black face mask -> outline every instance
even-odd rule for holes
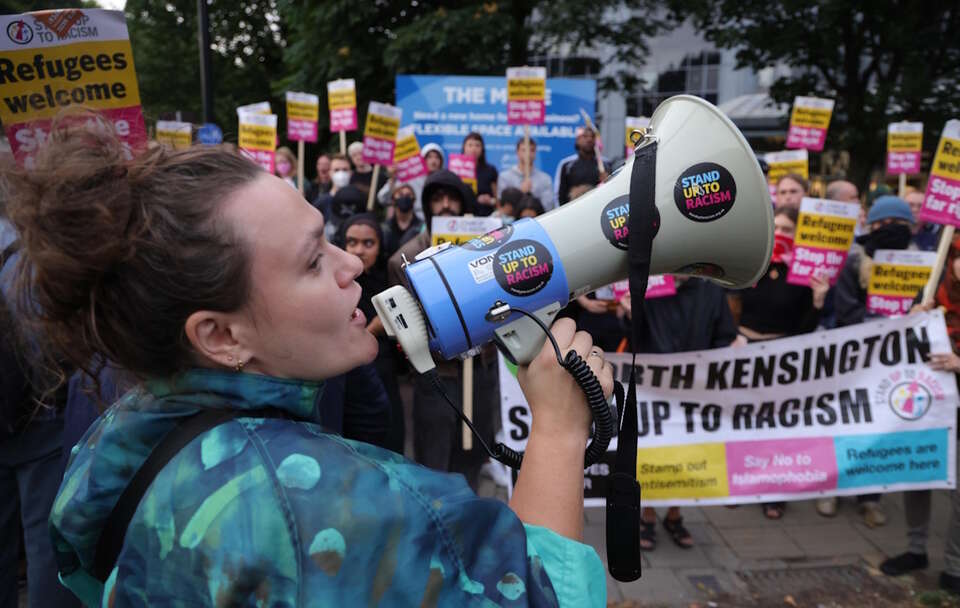
[[[409,196],[402,196],[395,199],[394,203],[398,211],[403,212],[408,212],[413,209],[414,205],[414,198]]]
[[[878,229],[857,238],[857,242],[864,246],[865,253],[872,258],[876,250],[882,249],[903,250],[909,246],[912,236],[912,232],[910,226],[902,224],[887,224]]]

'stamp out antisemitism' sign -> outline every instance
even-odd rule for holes
[[[113,124],[130,157],[145,146],[147,139],[128,32],[122,12],[92,9],[76,10],[67,10],[0,16],[0,116],[17,162],[28,167],[32,166],[35,152],[48,136],[52,119],[67,106],[81,105],[98,110]]]
[[[900,122],[888,124],[887,145],[887,174],[914,174],[921,172],[921,161],[923,122]]]
[[[835,284],[840,270],[843,266],[854,237],[854,231],[860,210],[858,203],[844,202],[826,199],[802,198],[787,283],[809,286],[811,277],[817,276],[829,279],[831,285]]]
[[[342,79],[334,81],[327,82],[330,130],[332,132],[352,131],[358,129],[356,88],[354,79]]]
[[[319,96],[313,94],[297,92],[286,92],[287,132],[288,139],[295,141],[316,142],[318,134]]]
[[[392,105],[376,102],[370,102],[365,125],[363,144],[363,160],[368,163],[388,166],[393,163],[395,146],[402,116],[402,110]]]
[[[949,120],[945,125],[931,169],[920,218],[925,221],[942,224],[960,226],[960,120]]]
[[[508,124],[519,124],[537,125],[545,123],[546,97],[546,69],[542,67],[516,67],[507,69],[506,75],[507,81],[507,116]]]
[[[834,105],[834,100],[814,97],[797,97],[794,102],[787,136],[786,147],[792,149],[799,148],[822,152]]]

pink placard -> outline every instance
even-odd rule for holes
[[[538,100],[507,101],[507,112],[508,124],[525,125],[523,124],[536,125],[545,124],[545,102]]]
[[[351,131],[356,130],[358,126],[357,111],[355,107],[353,108],[330,110],[330,132]]]
[[[28,168],[34,167],[34,157],[40,145],[44,143],[50,134],[52,119],[42,119],[27,122],[5,125],[5,131],[15,159],[19,165]],[[146,148],[147,136],[141,105],[123,108],[103,109],[96,111],[113,124],[116,133],[131,158]]]
[[[927,222],[949,225],[960,226],[960,186],[960,181],[937,175],[931,174],[928,183],[923,206],[920,213],[920,219]]]
[[[368,163],[388,166],[393,164],[393,159],[395,146],[395,142],[391,140],[387,140],[365,135],[363,141],[363,153],[362,160]]]
[[[807,246],[799,246],[793,249],[787,282],[791,284],[809,286],[811,277],[815,275],[823,276],[829,279],[831,285],[835,285],[839,274],[847,258],[848,252]]]
[[[649,299],[673,296],[677,292],[675,280],[672,275],[651,275],[648,279],[648,285],[645,297]]]
[[[790,494],[835,489],[837,485],[837,466],[833,439],[827,438],[812,438],[808,439],[789,439],[762,441],[731,442],[726,444],[729,491],[731,496],[741,496],[765,494]],[[803,411],[789,411],[785,413],[787,419],[801,423]]]
[[[825,143],[826,133],[826,129],[791,125],[788,131],[786,143],[786,148],[794,149],[799,148],[807,149],[813,151],[822,151]]]
[[[260,166],[266,171],[272,174],[275,169],[275,151],[271,150],[263,150],[240,148],[241,152]]]
[[[466,183],[472,183],[476,181],[476,161],[473,156],[462,154],[450,154],[448,165],[449,170],[458,176]]]
[[[295,141],[302,141],[316,143],[318,136],[318,129],[317,122],[300,119],[291,119],[287,120],[287,129],[288,139]]]
[[[867,312],[887,316],[902,315],[908,313],[912,307],[915,297],[904,297],[888,295],[874,294],[868,294],[867,301]]]
[[[420,154],[416,154],[395,164],[396,165],[396,179],[400,182],[406,182],[424,175],[428,173],[424,160]]]
[[[913,174],[921,172],[921,152],[918,151],[914,152],[888,152],[887,159],[887,174]]]

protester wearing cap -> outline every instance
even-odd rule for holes
[[[584,190],[576,186],[586,186],[588,190],[604,180],[610,172],[610,163],[603,159],[603,172],[599,168],[595,149],[596,143],[596,135],[592,129],[584,127],[576,128],[575,154],[563,159],[558,167],[555,182],[557,190],[557,201],[559,205],[565,204],[571,200],[571,189]]]
[[[529,146],[525,145],[525,140],[521,138],[517,141],[516,149],[518,164],[500,173],[498,180],[498,190],[501,194],[508,188],[516,188],[525,193],[534,195],[546,211],[552,210],[555,206],[552,182],[548,175],[534,166],[537,148],[535,140],[529,139]],[[525,177],[525,167],[528,172],[529,177]]]

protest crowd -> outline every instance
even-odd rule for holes
[[[0,607],[15,606],[24,562],[30,606],[121,605],[246,605],[256,603],[299,605],[313,593],[330,604],[457,605],[477,593],[540,605],[603,605],[604,564],[582,537],[583,498],[582,455],[590,419],[579,389],[547,353],[516,374],[534,418],[522,474],[515,476],[482,448],[504,440],[502,361],[491,343],[464,360],[437,361],[436,377],[415,373],[374,308],[373,296],[407,282],[405,266],[434,245],[480,237],[459,218],[482,219],[483,233],[579,203],[630,159],[606,157],[594,124],[576,126],[573,151],[549,175],[538,160],[538,138],[527,134],[512,141],[514,165],[498,167],[481,132],[470,132],[456,144],[419,143],[413,131],[349,133],[304,171],[304,139],[279,147],[275,114],[239,114],[240,134],[236,143],[179,145],[156,135],[130,156],[113,122],[90,108],[61,112],[27,166],[7,144],[0,195],[0,462],[2,546],[0,553]],[[927,300],[918,288],[897,316],[944,311],[950,350],[932,350],[922,364],[931,372],[960,376],[960,241],[924,213],[926,183],[904,188],[834,179],[814,191],[807,175],[775,172],[758,150],[773,209],[773,256],[755,286],[730,290],[699,276],[652,276],[638,327],[625,282],[577,295],[561,312],[553,331],[562,348],[577,350],[599,377],[608,398],[614,384],[610,353],[637,353],[637,358],[724,349],[729,353],[888,318],[871,283],[892,252],[935,252],[947,237],[946,260]],[[953,508],[940,587],[960,595],[960,499],[955,490],[921,489],[903,492],[908,531],[903,552],[883,561],[881,571],[892,577],[927,568],[933,491],[949,492]],[[873,529],[889,523],[883,493],[846,494],[794,500],[745,498],[710,507],[752,509],[758,518],[787,521],[801,508],[831,519],[843,501],[854,501],[864,524]],[[805,222],[820,200],[848,209],[841,263],[797,281],[794,256],[803,255]],[[683,523],[684,500],[640,510],[640,549],[650,554],[665,539],[687,550],[699,542]],[[126,495],[162,445],[171,450],[131,501]],[[484,479],[511,490],[509,505],[476,496]],[[447,400],[470,417],[478,437],[471,437]],[[172,449],[167,439],[182,431],[193,434]],[[268,132],[267,146],[243,122]],[[225,413],[190,432],[210,411]],[[377,141],[391,141],[385,162]]]

